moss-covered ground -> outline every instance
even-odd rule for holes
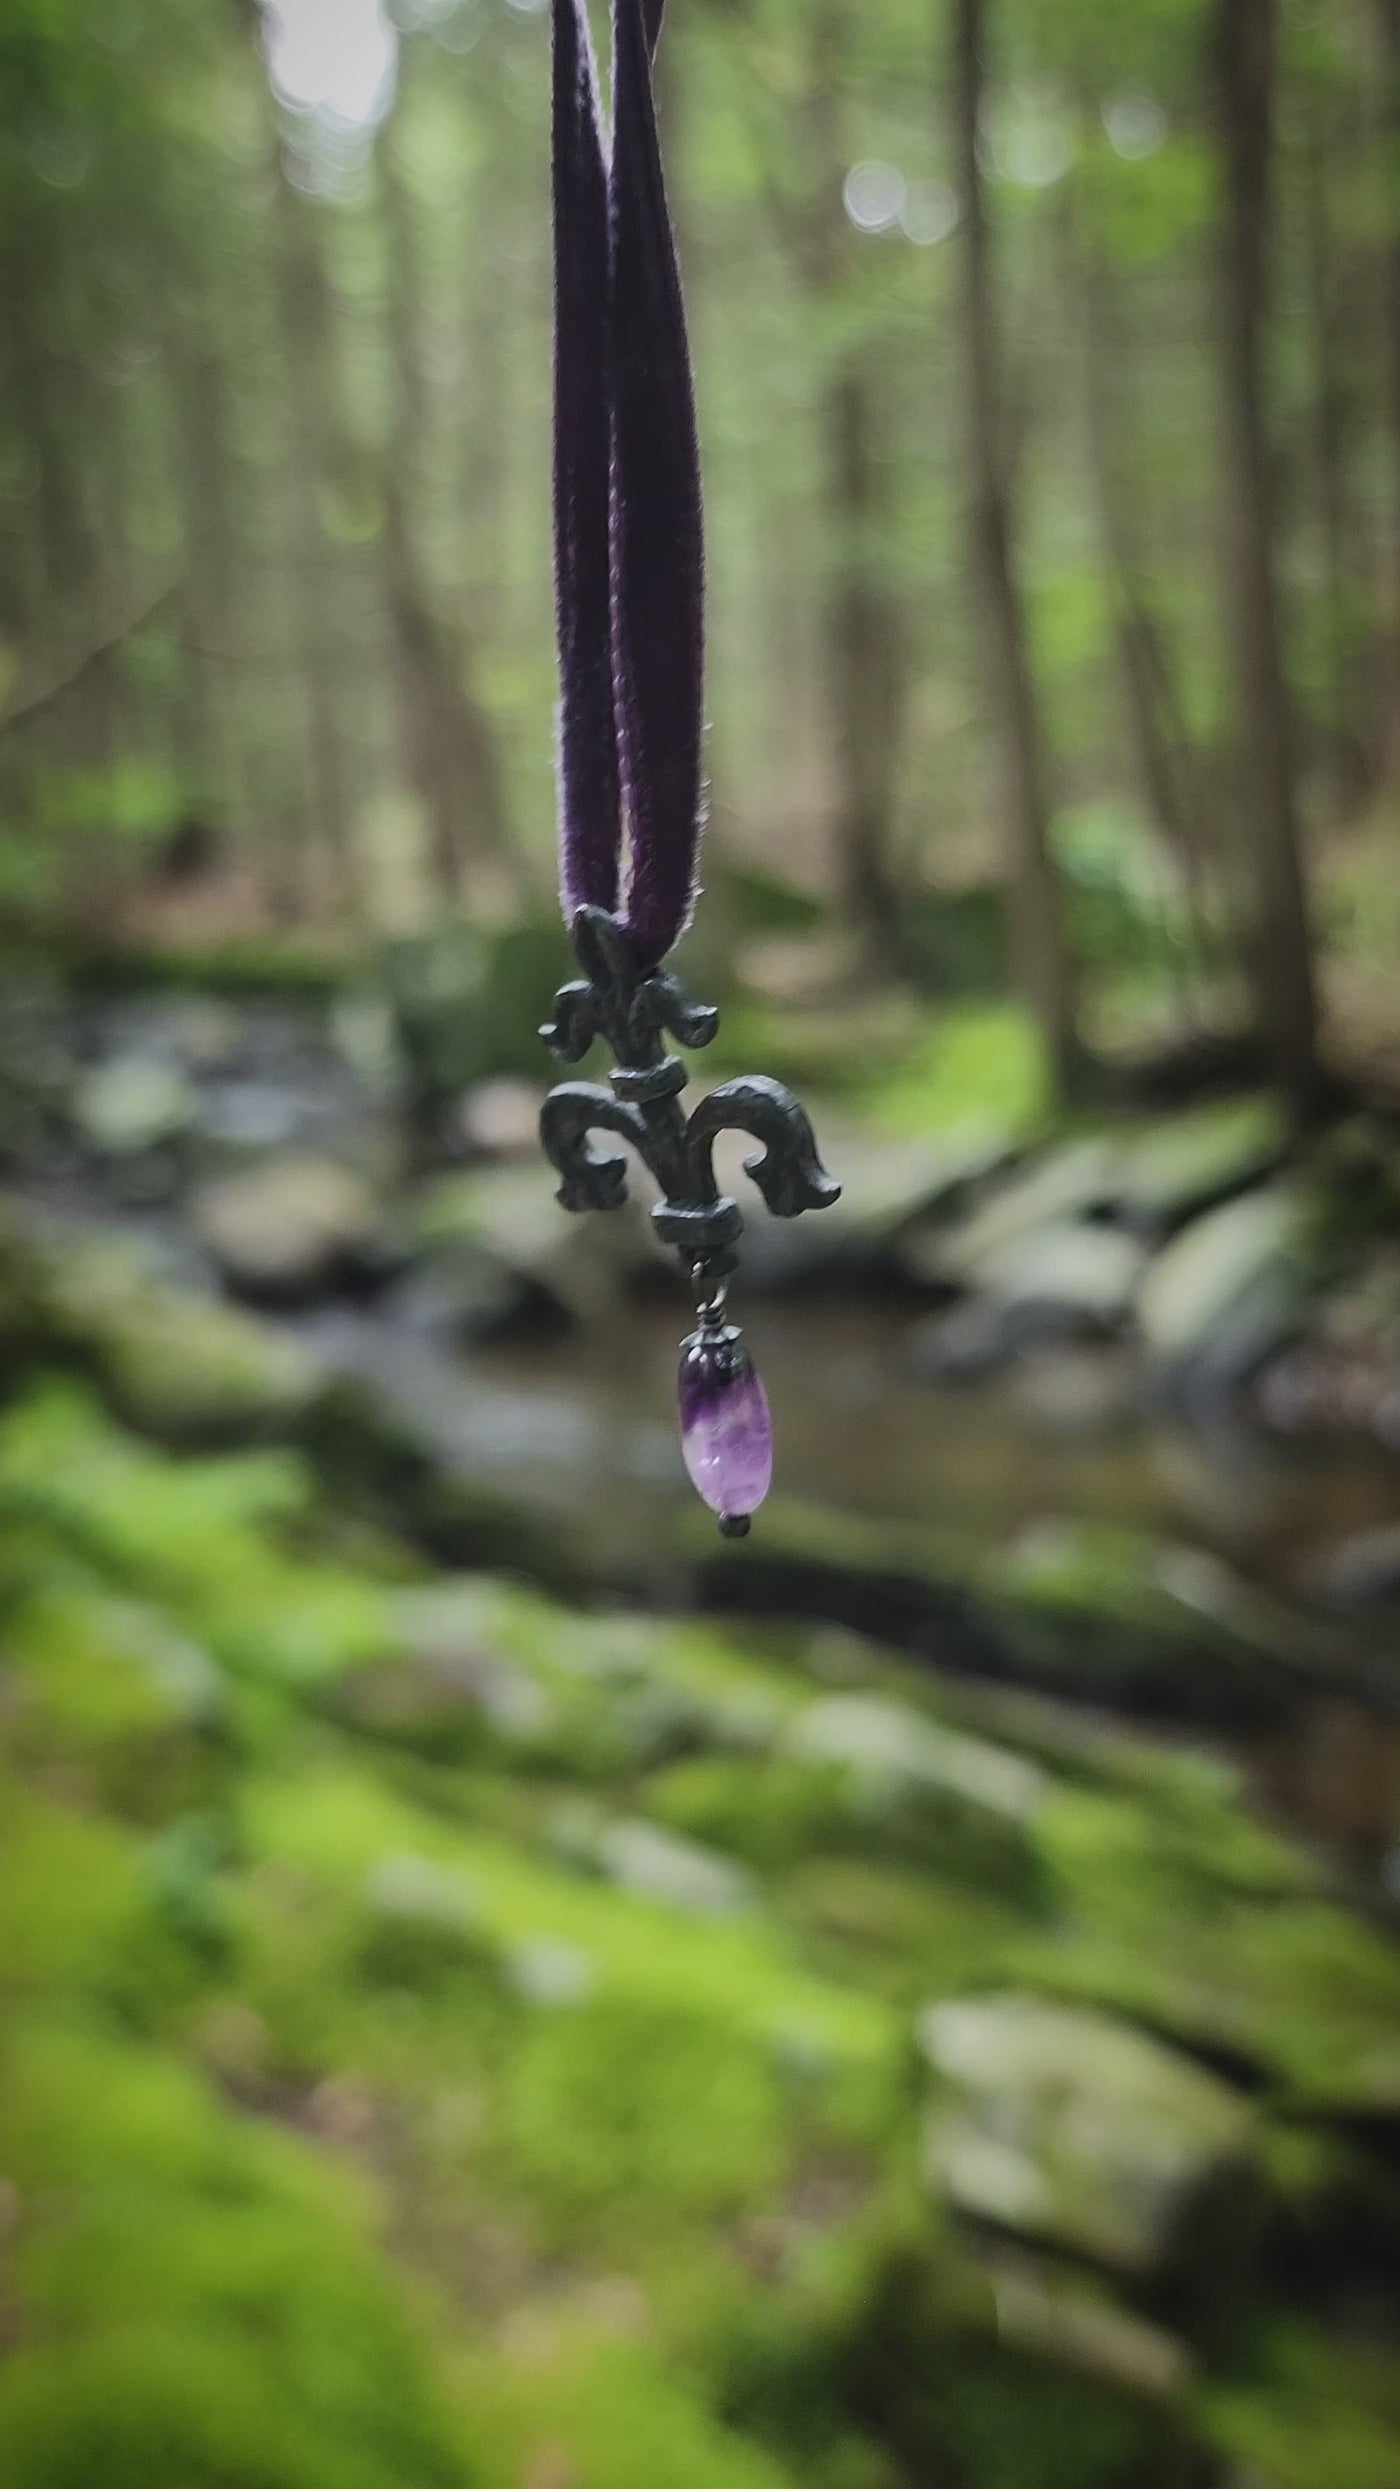
[[[0,1420],[4,1761],[0,1800],[0,2482],[8,2489],[972,2489],[1391,2489],[1400,2478],[1400,2363],[1384,2343],[1384,2272],[1400,2234],[1387,2168],[1400,2119],[1400,1964],[1382,1936],[1328,1893],[1318,1867],[1253,1821],[1225,1764],[1092,1731],[1046,1739],[841,1637],[750,1633],[570,1612],[503,1580],[439,1577],[331,1508],[291,1453],[172,1457],[123,1432],[74,1383],[37,1383]],[[993,1996],[1071,2009],[1072,2076],[1029,2098],[1025,2059],[973,2075],[919,2042],[932,2004]],[[1122,2032],[1150,2035],[1143,2092]]]

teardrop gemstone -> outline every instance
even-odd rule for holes
[[[769,1492],[772,1473],[772,1428],[766,1393],[736,1328],[699,1329],[684,1341],[678,1381],[682,1447],[687,1471],[700,1497],[738,1534]]]

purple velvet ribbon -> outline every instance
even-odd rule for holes
[[[703,532],[695,413],[681,289],[663,182],[651,74],[665,0],[613,0],[613,130],[608,150],[584,0],[553,0],[553,169],[555,284],[554,516],[560,705],[558,761],[562,900],[567,921],[585,904],[619,913],[643,968],[654,967],[680,937],[694,902],[701,821],[703,698]]]

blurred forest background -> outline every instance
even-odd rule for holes
[[[713,876],[748,867],[843,911],[885,961],[933,984],[996,983],[1008,945],[1060,1068],[1129,1018],[1256,1027],[1295,1092],[1309,1088],[1321,981],[1343,1028],[1384,1040],[1400,629],[1400,226],[1395,163],[1400,28],[1386,5],[1039,7],[796,6],[705,0],[670,30],[660,96],[695,336],[710,509]],[[543,904],[551,887],[546,24],[539,8],[488,0],[258,12],[131,0],[104,12],[22,0],[5,26],[3,879],[8,917],[41,926],[413,930],[461,904],[488,921]]]
[[[724,1023],[694,1077],[762,1068],[799,1085],[844,1198],[817,1218],[772,1222],[746,1197],[740,1311],[775,1404],[779,1488],[738,1547],[688,1497],[671,1417],[683,1306],[644,1209],[570,1220],[538,1150],[542,1021],[569,963],[555,897],[549,451],[548,6],[532,0],[5,0],[0,10],[0,2489],[1397,2489],[1400,2450],[1400,0],[670,0],[658,92],[697,366],[709,527],[712,822],[685,975]]]

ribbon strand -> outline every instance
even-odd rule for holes
[[[664,188],[651,75],[665,0],[613,0],[613,134],[606,148],[584,0],[553,0],[554,55],[555,415],[554,495],[558,656],[561,896],[569,920],[585,904],[618,909],[641,966],[654,967],[680,937],[694,902],[700,832],[703,707],[703,527],[694,402],[681,287]]]

